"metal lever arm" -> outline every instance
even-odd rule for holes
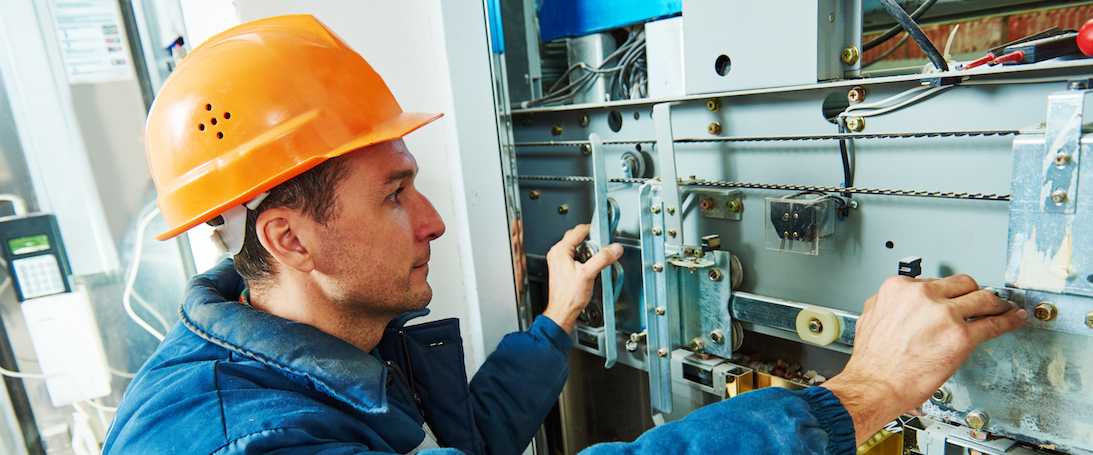
[[[609,219],[610,209],[607,196],[607,178],[603,142],[597,134],[593,133],[589,136],[592,151],[594,184],[595,191],[594,202],[596,216],[592,222],[590,229],[590,239],[602,248],[610,244],[613,234]],[[615,306],[616,295],[612,275],[612,267],[607,267],[601,272],[603,319],[606,339],[604,348],[605,362],[605,368],[611,368],[615,364],[617,357]]]

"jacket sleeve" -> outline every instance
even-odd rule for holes
[[[595,445],[581,452],[581,455],[656,454],[665,453],[705,455],[714,453],[749,454],[852,454],[856,453],[854,428],[851,418],[837,397],[825,388],[814,387],[798,392],[773,387],[745,393],[734,398],[703,407],[678,421],[662,425],[648,431],[632,443],[607,443]]]
[[[506,455],[519,454],[525,449],[555,403],[565,383],[568,373],[566,359],[573,342],[567,333],[547,317],[538,316],[529,330],[510,334],[505,337],[494,352],[489,356],[470,382],[471,400],[476,425],[485,443],[487,453],[494,455]]]

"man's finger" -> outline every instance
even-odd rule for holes
[[[622,254],[623,249],[620,244],[614,243],[598,252],[584,263],[585,269],[593,275],[601,271],[616,261]]]
[[[1022,309],[1013,309],[1002,314],[985,317],[969,322],[969,333],[974,337],[976,344],[992,339],[1021,327],[1027,320],[1027,312]]]
[[[574,249],[583,241],[587,238],[590,228],[590,224],[580,224],[569,230],[565,234],[562,240],[558,242],[558,244],[570,250]]]
[[[967,275],[959,274],[961,275],[954,275],[930,282],[929,285],[940,291],[945,298],[953,298],[970,293],[979,289],[978,285],[974,279]]]
[[[1005,300],[1000,299],[991,292],[987,290],[979,290],[960,296],[950,299],[951,304],[955,307],[962,318],[967,319],[998,315],[1016,308],[1015,304]]]

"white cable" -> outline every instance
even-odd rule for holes
[[[111,407],[99,404],[91,400],[80,402],[85,404],[95,409],[100,411],[111,412],[115,412],[119,409],[116,407]]]
[[[133,378],[137,375],[134,373],[130,373],[119,370],[112,367],[108,365],[107,367],[110,373],[117,376],[124,378]]]
[[[23,379],[46,379],[58,376],[60,375],[53,375],[47,376],[42,374],[26,373],[17,372],[1,368],[0,367],[0,375],[14,378]]]
[[[951,46],[953,42],[957,32],[959,30],[960,24],[957,24],[953,29],[950,34],[943,52],[943,58],[947,61],[951,61],[951,56],[950,52]]]
[[[844,114],[855,110],[879,108],[887,104],[921,91],[930,89],[932,87],[926,86],[918,86],[913,88],[892,96],[883,100],[871,103],[862,103],[849,106],[844,110]]]
[[[148,226],[159,212],[158,208],[154,208],[139,221],[136,234],[133,256],[126,281],[125,289],[123,295],[123,307],[130,318],[145,330],[160,341],[164,340],[165,336],[150,325],[136,314],[132,308],[131,298],[136,277],[139,270],[143,246],[144,235]]]
[[[906,107],[919,101],[925,98],[954,87],[952,84],[947,86],[933,87],[913,97],[888,107],[862,112],[855,112],[851,113],[849,108],[844,112],[839,114],[840,117],[855,116],[860,117],[864,117],[880,115]]]
[[[131,297],[154,317],[161,325],[165,331],[169,331],[171,327],[162,314],[153,308],[149,302],[144,299],[134,290],[132,293]]]

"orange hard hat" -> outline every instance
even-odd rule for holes
[[[212,37],[187,56],[165,82],[149,113],[145,133],[149,166],[159,194],[157,202],[170,230],[156,236],[160,240],[168,239],[244,203],[330,158],[370,145],[397,139],[441,116],[437,114],[403,112],[381,77],[349,45],[311,15],[272,17],[243,24]]]

